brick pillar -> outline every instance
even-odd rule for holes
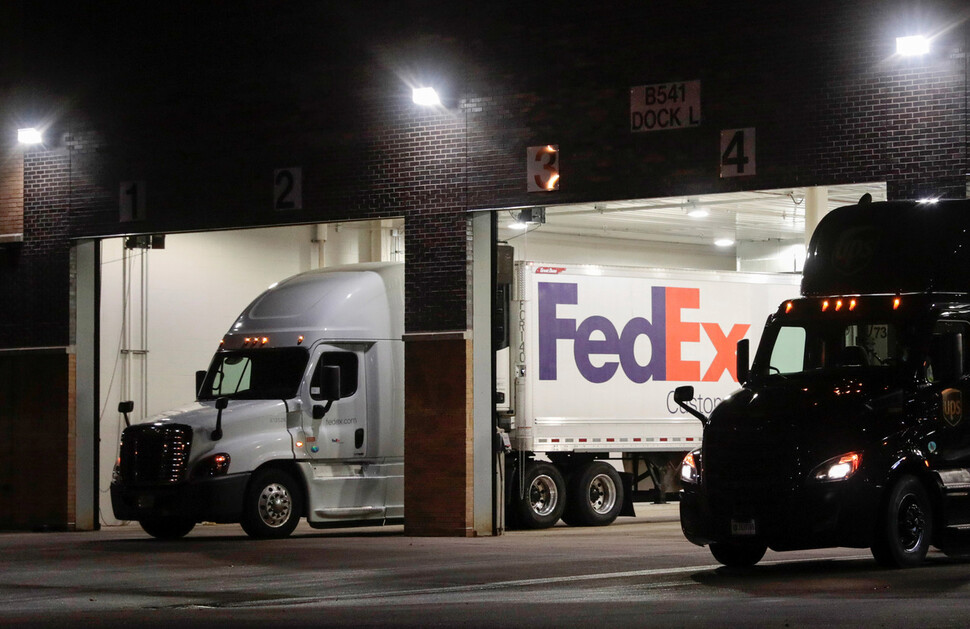
[[[462,331],[457,333],[413,334],[405,336],[405,534],[418,536],[473,536],[472,393],[471,342]]]

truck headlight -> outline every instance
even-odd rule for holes
[[[845,454],[834,457],[817,466],[810,476],[814,481],[823,482],[841,481],[846,480],[854,475],[861,465],[862,459],[862,452],[850,452]]]
[[[208,456],[200,461],[195,468],[195,477],[200,478],[220,476],[227,474],[231,459],[229,454],[225,453],[217,453]]]
[[[699,481],[700,475],[699,470],[700,454],[700,450],[696,450],[687,454],[683,460],[681,467],[681,482],[695,484]]]

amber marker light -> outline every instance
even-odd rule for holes
[[[843,305],[843,301],[840,299],[836,301],[835,308],[836,312],[841,310]]]
[[[786,303],[785,308],[785,312],[786,314],[791,312],[792,311],[794,306],[793,302],[790,301]]]
[[[262,337],[261,341],[260,342],[261,345],[266,345],[269,341],[268,337]]]
[[[305,335],[299,335],[297,339],[297,343],[298,345],[303,343],[305,337],[303,336]]]
[[[901,298],[897,296],[897,297],[894,298],[893,305],[893,310],[898,310],[901,304]]]
[[[849,309],[850,311],[854,311],[857,305],[857,303],[856,299],[851,299],[849,303]]]
[[[821,310],[824,312],[828,310],[830,304],[828,300],[823,300],[821,307]]]

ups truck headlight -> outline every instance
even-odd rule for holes
[[[811,478],[819,482],[829,482],[846,480],[854,475],[861,465],[862,457],[862,453],[858,452],[852,452],[834,457],[826,461],[816,468],[811,474]]]
[[[217,453],[209,456],[203,459],[195,466],[195,478],[201,478],[221,476],[227,474],[230,463],[230,455],[226,453]]]
[[[700,455],[700,450],[696,450],[687,454],[683,460],[681,468],[681,482],[695,484],[699,481],[700,475],[699,471]]]

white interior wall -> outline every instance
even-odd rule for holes
[[[541,227],[534,231],[519,235],[505,235],[507,244],[513,246],[515,259],[545,262],[631,266],[735,271],[737,263],[733,247],[722,251],[710,246],[639,241],[591,236],[574,236],[544,233]]]

